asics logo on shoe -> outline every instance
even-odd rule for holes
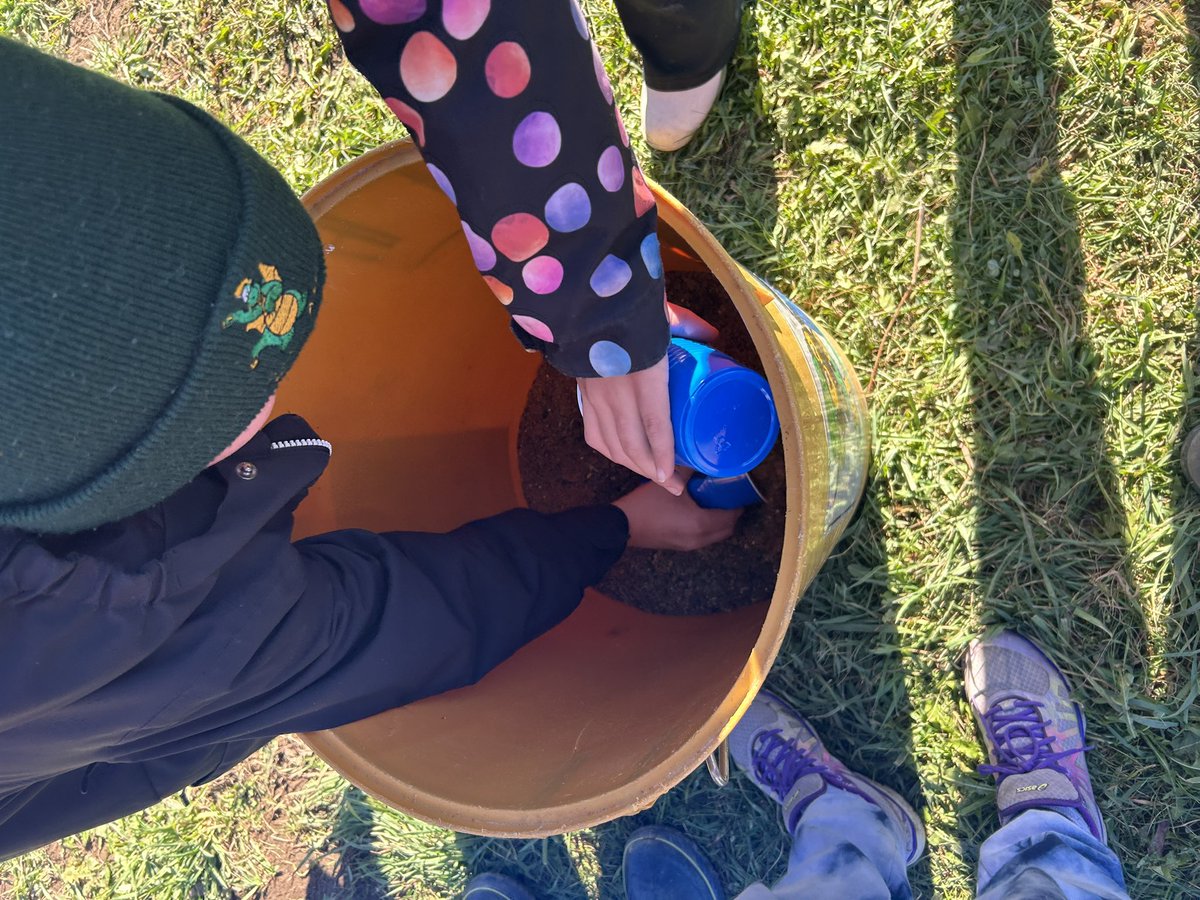
[[[1043,791],[1049,786],[1048,783],[1042,782],[1044,783],[1033,785],[1029,785],[1016,788],[1016,793],[1037,792]]]

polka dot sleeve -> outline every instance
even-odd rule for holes
[[[541,350],[556,368],[571,376],[616,376],[651,366],[664,356],[668,338],[654,200],[632,155],[607,76],[580,9],[573,0],[327,0],[350,61],[368,78],[413,137],[435,181],[456,205],[474,262],[499,302],[507,306],[516,336],[528,347]]]

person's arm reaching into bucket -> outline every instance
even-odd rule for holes
[[[674,497],[647,483],[607,506],[575,508],[551,516],[520,508],[462,526],[449,534],[340,532],[311,538],[296,545],[305,559],[306,577],[317,586],[316,593],[361,608],[344,622],[348,629],[337,638],[343,654],[334,671],[295,699],[298,716],[280,724],[287,731],[329,727],[475,682],[517,650],[567,617],[579,604],[585,588],[598,582],[628,546],[650,549],[694,550],[730,537],[742,510],[702,510],[687,494]]]
[[[364,74],[411,133],[435,180],[457,208],[475,264],[497,299],[508,307],[514,332],[527,348],[540,350],[557,370],[580,380],[586,441],[600,453],[679,494],[685,485],[674,473],[674,440],[670,425],[665,350],[668,338],[655,203],[633,156],[601,61],[575,0],[532,2],[477,0],[329,0],[330,11],[351,62]]]
[[[0,774],[0,861],[77,831],[135,812],[180,789],[215,778],[277,734],[337,726],[430,695],[472,683],[529,641],[566,617],[627,546],[697,548],[730,535],[737,512],[703,509],[646,484],[613,504],[544,515],[523,508],[471,523],[448,534],[334,532],[292,544],[290,510],[245,503],[254,493],[250,481],[226,489],[209,476],[132,522],[133,530],[110,549],[119,555],[141,541],[157,548],[170,534],[197,541],[204,554],[184,567],[174,544],[136,570],[84,552],[58,558],[21,533],[0,530],[0,558],[7,563],[0,584],[0,679],[19,688],[0,693],[0,733],[5,751]],[[239,549],[226,547],[220,535],[190,538],[196,506],[210,502],[246,525],[252,537]],[[112,535],[95,534],[93,551],[105,549]]]

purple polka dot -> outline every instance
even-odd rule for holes
[[[545,167],[556,159],[561,148],[561,133],[557,121],[550,113],[539,111],[531,113],[522,120],[515,130],[512,141],[514,154],[518,161],[529,167]]]
[[[585,189],[577,183],[572,182],[562,186],[552,194],[545,206],[545,216],[547,224],[556,231],[565,233],[575,231],[583,227],[590,220],[591,212],[590,200]]]
[[[427,5],[426,0],[361,0],[360,8],[364,15],[377,23],[387,25],[413,22],[425,13]]]
[[[563,267],[557,259],[549,256],[538,256],[526,263],[522,270],[523,281],[528,289],[537,294],[548,294],[558,289],[562,282],[563,276]]]
[[[609,192],[614,192],[620,189],[624,181],[625,175],[624,163],[620,149],[613,145],[605,149],[600,156],[597,167],[598,177],[602,186]]]
[[[518,326],[534,337],[549,342],[554,342],[553,333],[547,324],[540,320],[529,316],[519,315],[513,315],[513,320]]]
[[[600,297],[608,297],[617,293],[628,284],[632,276],[632,272],[628,264],[619,258],[608,254],[593,273],[589,283],[593,291]]]
[[[602,340],[593,344],[589,351],[589,360],[593,368],[599,376],[604,377],[618,376],[628,374],[631,367],[631,359],[628,353],[619,345],[610,341]]]
[[[572,17],[577,30],[582,38],[586,39],[590,39],[587,21],[576,1],[577,0],[568,0]]]
[[[647,270],[651,277],[656,279],[662,276],[663,268],[659,241],[655,233],[650,233],[642,241],[640,247],[640,253]]]
[[[427,168],[436,183],[439,187],[448,197],[452,203],[457,203],[455,192],[450,182],[442,170],[432,163],[426,163]]]
[[[493,268],[496,262],[496,255],[494,250],[488,242],[476,234],[467,223],[463,220],[462,227],[467,239],[475,265],[480,272],[485,272]]]
[[[606,101],[611,105],[613,102],[613,91],[598,50],[593,42],[592,50],[594,69],[599,88]]]
[[[457,64],[453,54],[439,38],[427,31],[422,31],[413,35],[406,44],[401,54],[399,67],[402,80],[409,93],[416,99],[423,102],[436,101],[445,95],[455,83],[457,75]]]
[[[531,71],[528,56],[519,44],[512,42],[501,42],[490,52],[485,62],[485,77],[489,87],[496,96],[506,99],[515,97],[525,90],[531,77]]]
[[[444,0],[442,18],[447,32],[453,37],[459,40],[467,40],[478,31],[490,10],[490,0]]]

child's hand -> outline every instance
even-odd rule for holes
[[[687,480],[672,472],[675,455],[668,394],[668,364],[665,357],[650,368],[621,376],[578,379],[585,438],[588,445],[613,461],[663,486],[672,494],[683,495]],[[694,312],[667,301],[665,308],[671,335],[702,341],[712,341],[720,334],[716,328]]]
[[[660,489],[655,483],[647,483],[640,486],[617,500],[613,504],[622,510],[628,519],[630,535],[628,546],[649,549],[694,550],[730,537],[743,510],[701,509],[685,491],[680,497]],[[682,477],[686,482],[686,470],[679,470],[684,473]]]
[[[686,483],[672,473],[675,454],[668,393],[668,362],[665,356],[648,369],[620,376],[578,379],[585,440],[588,445],[612,461],[660,484],[673,494],[683,494]]]

